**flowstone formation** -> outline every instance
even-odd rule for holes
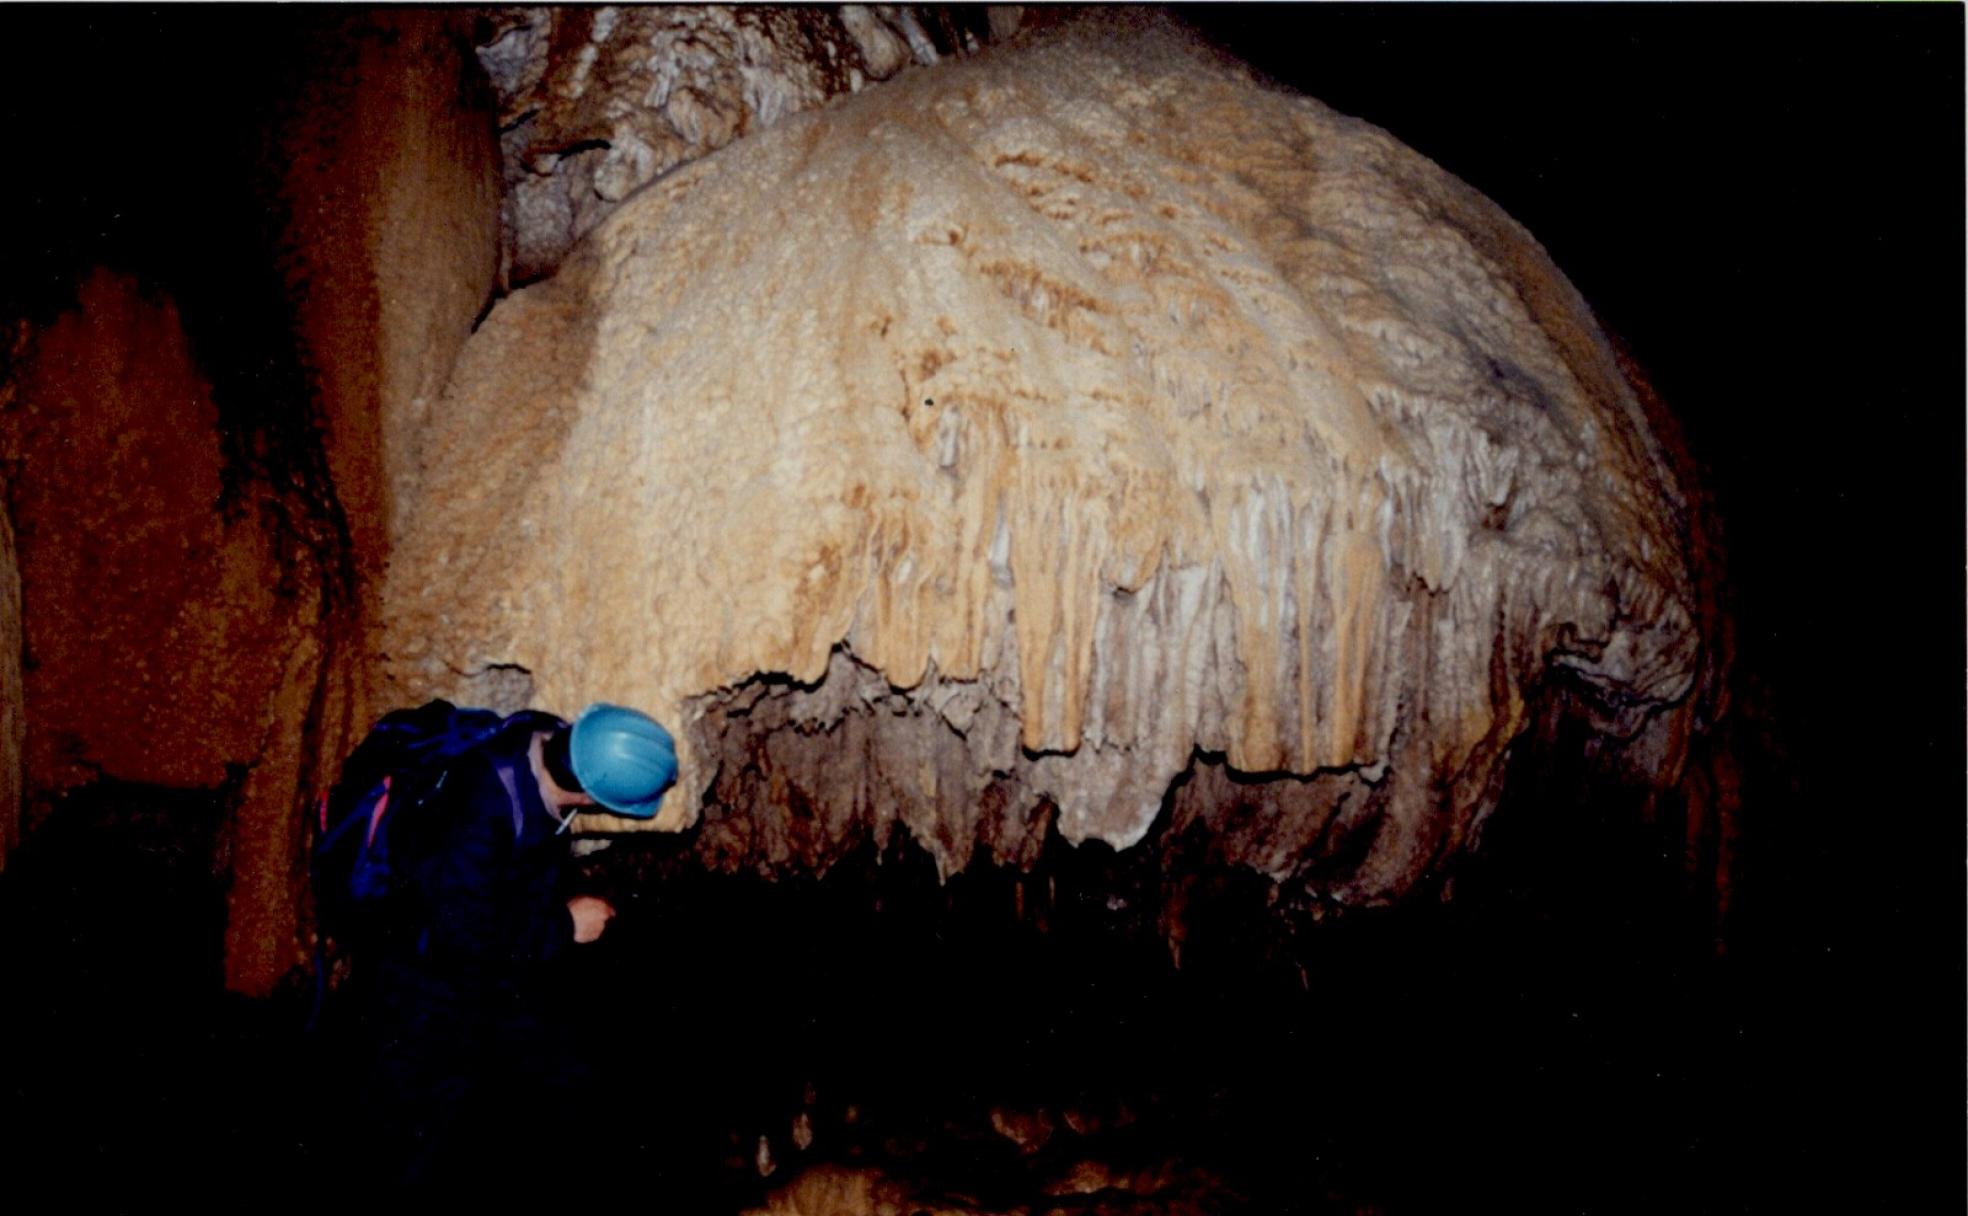
[[[1416,888],[1468,843],[1498,798],[1508,749],[1561,696],[1648,782],[1671,783],[1686,752],[1704,662],[1689,494],[1588,308],[1531,237],[1490,202],[1378,129],[1271,86],[1160,21],[1110,13],[798,115],[655,180],[592,231],[551,278],[503,299],[466,345],[449,388],[415,433],[384,436],[421,459],[400,490],[383,614],[392,700],[467,692],[497,672],[529,672],[534,702],[566,712],[599,698],[644,706],[679,728],[683,777],[655,826],[701,825],[697,850],[720,868],[821,869],[850,849],[906,830],[950,872],[979,855],[1029,862],[1047,831],[1121,847],[1203,831],[1211,855],[1295,884],[1319,905],[1385,902]]]
[[[499,97],[507,273],[517,283],[550,274],[572,247],[636,190],[674,168],[793,114],[890,78],[912,64],[927,67],[1013,35],[1026,20],[1022,6],[878,5],[809,6],[515,7],[488,11],[481,19],[476,52]]]

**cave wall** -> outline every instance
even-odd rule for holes
[[[11,471],[8,494],[17,536],[24,674],[19,686],[26,727],[16,779],[25,781],[30,832],[41,814],[69,791],[101,784],[208,791],[238,805],[221,847],[233,877],[234,933],[247,942],[266,984],[292,964],[293,883],[293,754],[314,682],[324,592],[318,569],[282,525],[271,486],[238,480],[227,466],[210,382],[194,360],[175,301],[127,276],[98,270],[82,284],[73,308],[28,339],[1,428]]]
[[[33,338],[9,413],[9,456],[20,473],[10,487],[25,604],[27,769],[39,789],[71,787],[99,777],[186,787],[215,787],[226,781],[228,765],[249,763],[259,755],[272,724],[265,719],[264,690],[277,680],[282,655],[293,648],[299,616],[313,614],[313,591],[283,584],[282,563],[251,504],[228,500],[211,388],[191,357],[174,302],[144,293],[133,279],[99,271],[83,285],[75,309]]]
[[[9,257],[27,271],[3,292],[12,350],[0,381],[10,526],[0,570],[21,592],[0,599],[0,696],[0,739],[8,785],[0,791],[0,865],[19,834],[84,787],[202,791],[227,808],[212,864],[227,888],[226,977],[231,988],[263,994],[307,957],[306,807],[389,694],[378,688],[377,596],[396,530],[399,489],[417,481],[425,416],[474,324],[506,277],[517,236],[505,177],[575,157],[629,84],[646,94],[642,63],[660,41],[689,63],[666,114],[683,114],[691,90],[708,125],[665,153],[664,168],[853,85],[842,75],[813,86],[810,58],[884,45],[892,25],[934,31],[909,62],[962,50],[956,26],[941,9],[839,14],[624,10],[612,41],[598,12],[390,9],[148,17],[101,30],[48,14],[49,38],[89,47],[103,74],[89,106],[119,116],[166,91],[178,99],[177,121],[201,132],[202,162],[191,179],[162,144],[144,144],[118,175],[57,140],[38,155],[74,194],[29,197],[20,230],[45,234]],[[532,696],[523,670],[466,685],[464,699],[515,706]],[[535,76],[500,74],[498,40],[510,51],[537,28]],[[609,51],[601,74],[618,89],[568,87],[585,47]],[[536,110],[543,95],[555,103],[500,135],[501,105]],[[29,80],[9,102],[31,120],[46,104]],[[184,183],[132,201],[127,180]],[[527,274],[548,274],[553,260],[531,242]],[[589,174],[567,189],[610,207]],[[572,145],[545,150],[543,131]],[[868,79],[901,70],[882,61]]]
[[[305,956],[306,826],[302,814],[364,728],[385,709],[375,700],[374,591],[387,564],[397,488],[418,457],[415,443],[386,443],[386,435],[411,435],[495,288],[499,267],[499,161],[491,96],[470,54],[470,13],[403,8],[336,16],[320,33],[295,97],[273,130],[274,189],[286,214],[281,236],[298,360],[305,370],[325,468],[343,527],[341,596],[318,625],[306,669],[282,692],[295,716],[275,762],[255,766],[247,797],[254,810],[280,825],[263,856],[234,858],[235,885],[228,928],[228,982],[245,991],[263,991]]]
[[[213,864],[227,882],[226,977],[234,989],[264,993],[308,956],[305,807],[373,715],[372,589],[388,558],[392,474],[415,448],[385,448],[383,429],[408,430],[491,296],[499,270],[499,162],[491,96],[470,49],[470,14],[422,9],[262,17],[258,57],[229,94],[210,84],[188,94],[187,111],[214,133],[202,188],[137,210],[153,238],[131,248],[79,240],[80,285],[50,319],[27,318],[4,417],[24,609],[26,739],[22,764],[9,766],[35,809],[98,781],[221,792],[230,813]],[[190,61],[223,57],[238,29],[171,28]]]
[[[364,726],[388,706],[428,696],[571,711],[599,697],[643,705],[681,728],[685,781],[656,827],[700,826],[693,854],[712,869],[821,870],[860,846],[911,838],[948,874],[978,857],[1028,865],[1049,834],[1116,845],[1208,839],[1207,858],[1291,882],[1313,905],[1387,902],[1433,880],[1481,831],[1513,744],[1565,714],[1586,720],[1608,773],[1671,807],[1709,865],[1727,777],[1692,802],[1674,787],[1714,720],[1714,605],[1698,490],[1647,394],[1534,240],[1492,205],[1379,131],[1261,82],[1160,19],[915,6],[839,8],[307,12],[278,27],[259,77],[207,99],[248,141],[219,146],[213,201],[182,199],[163,272],[86,271],[61,315],[24,324],[0,392],[18,580],[18,696],[0,719],[17,798],[0,789],[0,851],[63,793],[101,781],[212,791],[230,808],[217,865],[228,877],[227,984],[264,993],[307,956],[306,807]],[[204,273],[204,248],[272,274]]]
[[[1705,666],[1690,491],[1592,313],[1531,237],[1489,202],[1376,129],[1264,84],[1157,20],[1110,14],[800,114],[656,180],[596,227],[549,280],[513,293],[487,316],[417,442],[428,456],[400,514],[383,621],[395,700],[449,692],[474,673],[523,667],[545,705],[567,712],[594,698],[634,702],[683,727],[684,779],[655,826],[704,824],[702,853],[722,866],[821,868],[853,844],[904,828],[950,872],[982,847],[1015,859],[1051,824],[1069,840],[1137,844],[1164,814],[1214,833],[1226,856],[1337,904],[1382,903],[1414,890],[1472,843],[1497,800],[1508,752],[1558,689],[1644,788],[1678,775]]]
[[[500,251],[500,159],[492,117],[493,98],[469,52],[469,14],[426,10],[383,10],[347,19],[326,30],[301,95],[278,136],[281,196],[290,218],[284,236],[295,262],[290,273],[305,357],[318,397],[328,464],[348,521],[350,548],[363,588],[371,587],[387,561],[394,492],[418,459],[414,442],[385,442],[385,436],[415,439],[423,412],[447,379],[456,354],[496,288]]]

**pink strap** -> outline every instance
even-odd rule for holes
[[[365,846],[372,845],[381,820],[387,808],[390,795],[391,776],[385,776],[383,784],[383,792],[372,811]]]

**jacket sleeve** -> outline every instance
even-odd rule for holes
[[[529,899],[511,910],[513,929],[511,938],[514,962],[523,965],[541,964],[555,959],[574,945],[574,925],[572,915],[567,906],[567,897],[556,882],[540,893],[545,898]]]

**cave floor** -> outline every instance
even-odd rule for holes
[[[1812,1186],[1805,1147],[1825,1140],[1810,1080],[1779,1065],[1799,1046],[1763,995],[1742,996],[1728,971],[1691,960],[1643,914],[1561,916],[1533,901],[1422,908],[1338,924],[1289,955],[1258,947],[1252,919],[1199,920],[1178,968],[1109,881],[1058,872],[1040,924],[1009,873],[968,873],[941,885],[905,866],[802,882],[677,874],[633,891],[602,943],[578,956],[567,986],[590,1078],[576,1101],[516,1133],[534,1182],[702,1212],[1091,1213],[1777,1210]],[[268,1001],[221,992],[222,895],[193,848],[123,819],[101,833],[77,812],[0,877],[0,935],[11,989],[2,1027],[19,1060],[5,1078],[15,1184],[53,1186],[74,1211],[132,1210],[127,1195],[195,1197],[221,1211],[311,1194],[347,1167],[346,1073],[305,1029],[312,991],[304,977]]]

